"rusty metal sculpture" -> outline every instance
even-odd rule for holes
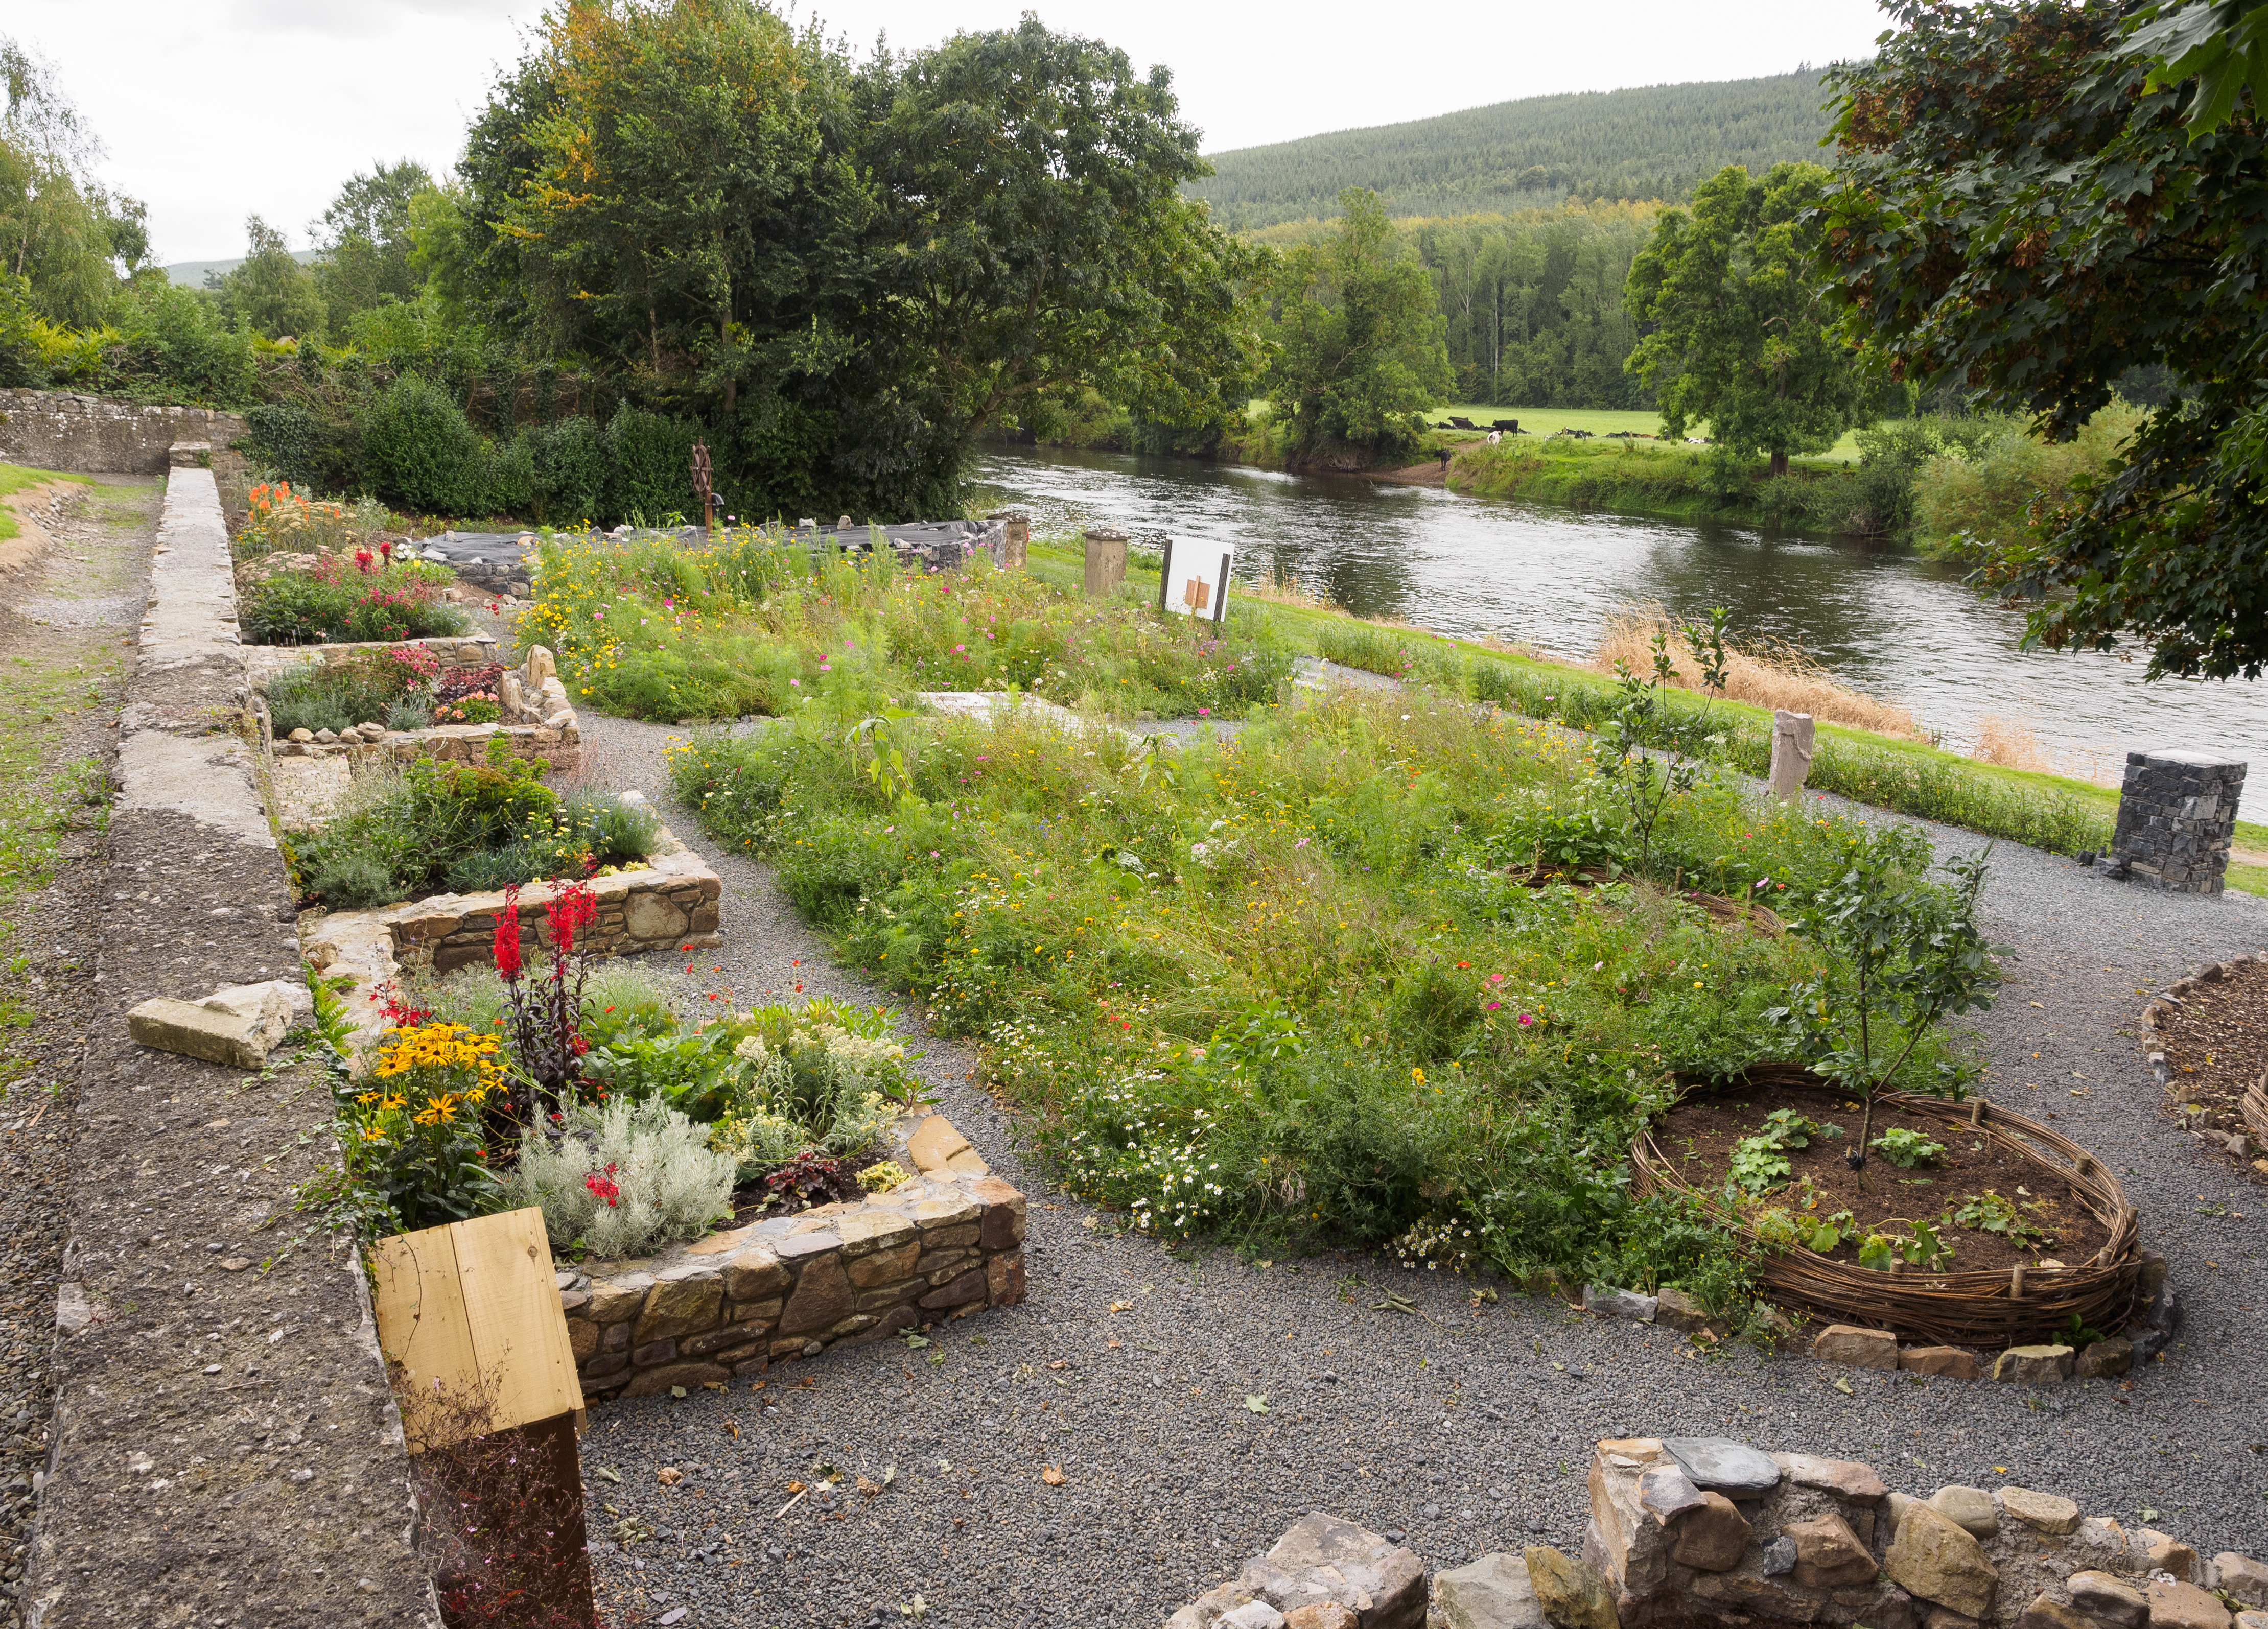
[[[701,506],[704,537],[712,532],[714,503],[712,469],[710,455],[704,441],[696,441],[691,454],[691,473],[694,490]]]

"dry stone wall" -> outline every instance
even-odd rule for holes
[[[832,1346],[858,1344],[1023,1301],[1027,1202],[1020,1192],[996,1178],[945,1117],[934,1115],[900,1126],[894,1156],[918,1176],[883,1193],[720,1232],[649,1260],[602,1264],[560,1274],[559,1288],[580,1382],[586,1398],[633,1398],[725,1383],[781,1361],[816,1357]]]
[[[230,445],[247,434],[247,422],[237,415],[202,408],[129,402],[65,392],[0,389],[0,460],[66,472],[157,473],[170,468],[172,447],[178,443],[202,443],[212,448]]]

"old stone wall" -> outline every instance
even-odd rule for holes
[[[560,1294],[585,1398],[635,1397],[717,1383],[782,1362],[1022,1302],[1027,1204],[1020,1192],[996,1178],[943,1116],[901,1126],[895,1158],[918,1176],[883,1193],[718,1233],[649,1261],[600,1265],[562,1278]]]
[[[178,442],[200,442],[217,449],[232,444],[247,434],[247,422],[237,415],[203,408],[152,405],[63,392],[0,389],[0,460],[59,471],[154,473],[168,469],[172,447]]]
[[[267,1229],[333,1155],[329,1084],[313,1066],[262,1076],[134,1045],[126,1011],[152,995],[195,1002],[217,988],[298,975],[291,889],[261,803],[253,747],[234,731],[247,695],[219,503],[210,472],[188,466],[171,474],[135,664],[120,722],[119,789],[109,825],[109,929],[85,952],[98,958],[99,1019],[88,1035],[71,1156],[70,1232],[57,1297],[55,1427],[22,1598],[27,1622],[50,1628],[130,1624],[438,1625],[432,1589],[412,1545],[409,1468],[351,1241],[318,1230]]]

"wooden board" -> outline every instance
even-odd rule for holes
[[[451,1398],[486,1398],[486,1408],[453,1421],[447,1429],[460,1435],[522,1427],[569,1413],[582,1418],[583,1404],[541,1213],[532,1207],[391,1237],[375,1246],[374,1303],[380,1344],[394,1381],[413,1453],[432,1445],[431,1426],[421,1432],[417,1399],[436,1391]]]

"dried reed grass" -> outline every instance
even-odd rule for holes
[[[1905,739],[1928,739],[1907,708],[1848,688],[1794,646],[1775,641],[1756,641],[1728,648],[1727,699],[1764,708],[1808,714],[1816,719]],[[1687,640],[1659,604],[1628,606],[1608,618],[1591,665],[1611,673],[1618,659],[1641,676],[1653,670],[1652,638],[1658,630],[1668,633],[1668,648],[1681,686],[1698,690],[1701,667]]]
[[[2051,770],[2049,758],[2029,723],[1988,713],[1977,718],[1978,739],[1971,756],[1983,762],[2019,770],[2046,772]]]

